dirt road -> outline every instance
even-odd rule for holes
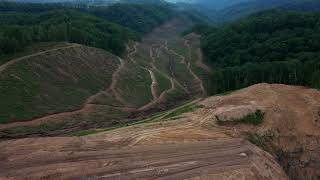
[[[18,143],[14,142],[8,144],[4,143],[0,143],[3,149],[0,153],[1,161],[0,178],[8,177],[19,178],[27,178],[36,179],[45,177],[47,179],[75,179],[84,178],[107,179],[177,179],[198,178],[207,179],[228,177],[232,179],[238,178],[257,179],[286,178],[280,168],[274,165],[275,163],[267,154],[245,141],[238,139],[209,142],[202,142],[174,145],[176,144],[168,145],[138,146],[130,148],[110,149],[110,144],[104,143],[95,143],[91,144],[87,139],[70,139],[65,141],[56,137],[52,142],[58,143],[56,147],[52,146],[46,147],[44,142],[49,143],[48,139],[39,139],[31,140],[27,143],[19,143],[20,150],[13,147]],[[36,147],[36,145],[41,145],[41,147]],[[25,150],[24,154],[21,150]]]
[[[37,118],[27,121],[16,122],[7,124],[0,124],[0,130],[17,127],[22,126],[34,126],[52,122],[56,123],[60,121],[62,121],[67,117],[69,117],[76,114],[84,112],[88,110],[95,105],[90,104],[92,100],[96,98],[100,93],[101,92],[98,93],[88,97],[85,102],[81,108],[76,110],[65,112],[51,114],[43,117]],[[120,64],[117,70],[113,73],[112,78],[112,82],[109,88],[107,89],[111,89],[115,95],[116,99],[118,97],[119,100],[123,100],[121,99],[122,98],[117,96],[117,92],[115,89],[115,85],[117,82],[117,76],[119,72],[120,72],[124,65],[124,64],[122,59],[118,57]],[[120,108],[112,107],[114,108],[126,111],[130,111],[130,109],[124,108],[118,107]],[[60,48],[58,49],[62,49],[74,47],[78,47],[78,45],[74,46],[72,46],[68,47]],[[46,52],[41,52],[43,53],[37,53],[37,55],[39,55],[44,53]],[[34,56],[36,55],[31,55],[28,57]],[[25,56],[23,59],[26,58]]]
[[[34,57],[45,54],[46,53],[52,52],[60,50],[72,48],[82,46],[78,44],[71,44],[71,45],[63,47],[51,49],[37,53],[25,56],[15,59],[11,60],[4,64],[0,66],[0,73],[2,73],[5,69],[11,65],[23,60],[33,57]]]

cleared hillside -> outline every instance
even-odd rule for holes
[[[111,77],[113,72],[120,63],[118,58],[113,55],[102,50],[78,45],[79,44],[71,44],[65,47],[55,49],[51,49],[38,53],[12,60],[7,63],[2,65],[0,69],[1,105],[1,123],[7,123],[16,121],[27,120],[63,111],[71,111],[76,109],[80,109],[88,97],[96,93],[100,90],[108,87],[111,83]]]
[[[138,120],[148,115],[174,107],[186,101],[202,96],[206,94],[205,84],[202,80],[208,72],[204,70],[202,66],[198,66],[202,56],[199,50],[199,36],[191,35],[184,37],[180,35],[186,28],[192,26],[192,22],[183,16],[172,20],[159,27],[145,37],[142,42],[131,42],[127,45],[126,54],[123,58],[116,57],[102,50],[78,45],[72,45],[65,48],[45,51],[19,58],[1,66],[2,97],[5,101],[1,101],[2,108],[0,129],[2,138],[12,138],[28,136],[43,136],[64,134],[74,131],[97,128],[113,127]]]

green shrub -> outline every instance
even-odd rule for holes
[[[239,120],[240,123],[249,124],[258,125],[262,123],[264,118],[264,114],[261,110],[257,110],[257,111],[244,117]]]

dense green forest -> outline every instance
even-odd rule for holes
[[[120,55],[124,52],[126,43],[130,40],[139,40],[142,34],[149,32],[154,28],[170,18],[173,14],[169,7],[160,5],[143,4],[118,4],[111,6],[94,6],[90,7],[82,5],[76,6],[65,4],[40,4],[0,2],[0,55],[13,54],[23,50],[25,47],[38,42],[58,42],[63,41],[82,44],[100,48],[107,50],[115,54]]]
[[[100,6],[88,8],[81,8],[82,11],[104,18],[109,21],[116,23],[129,28],[139,33],[145,33],[149,32],[154,28],[158,26],[167,20],[173,15],[173,11],[166,5],[144,4],[116,4],[109,7]]]
[[[125,50],[125,43],[130,39],[136,39],[137,35],[128,29],[93,16],[69,10],[57,10],[38,14],[14,13],[4,13],[0,14],[0,52],[6,54],[17,52],[27,45],[38,42],[59,41],[64,41],[82,44],[105,49],[119,55]]]
[[[213,94],[242,88],[254,84],[262,82],[301,85],[320,88],[320,13],[303,13],[279,10],[271,10],[273,11],[262,12],[251,16],[238,22],[227,25],[221,28],[215,28],[203,34],[202,39],[202,48],[208,62],[215,67],[215,71],[212,76],[212,82],[211,93]]]

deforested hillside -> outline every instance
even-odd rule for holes
[[[182,103],[205,95],[208,84],[208,76],[210,69],[202,63],[202,54],[200,50],[200,37],[194,33],[184,36],[180,34],[193,25],[194,21],[189,15],[179,14],[173,19],[166,20],[169,15],[165,18],[155,22],[147,22],[148,18],[138,20],[149,29],[158,24],[165,23],[152,30],[150,33],[145,32],[131,33],[137,31],[120,27],[131,35],[137,34],[145,36],[139,41],[135,41],[134,36],[122,41],[118,44],[125,47],[121,57],[107,52],[108,48],[99,47],[97,43],[105,41],[109,38],[117,40],[118,35],[125,38],[127,34],[120,34],[116,31],[106,29],[110,36],[106,36],[95,29],[108,28],[108,24],[98,24],[106,18],[89,15],[85,12],[62,10],[37,13],[32,13],[23,20],[20,13],[4,13],[3,17],[6,26],[17,26],[18,32],[23,31],[24,23],[30,21],[35,23],[39,19],[44,19],[44,28],[43,35],[47,37],[49,32],[63,31],[65,26],[66,34],[58,32],[58,37],[68,34],[68,30],[74,26],[75,30],[83,31],[96,41],[80,42],[73,44],[67,43],[59,39],[48,44],[41,44],[46,42],[34,42],[25,45],[24,49],[13,55],[9,54],[4,56],[0,76],[2,106],[0,124],[1,138],[12,138],[32,136],[42,136],[68,134],[75,131],[115,127],[134,122],[147,116],[176,106]],[[77,16],[84,17],[83,22],[90,26],[77,22]],[[65,18],[70,20],[71,24],[59,24]],[[7,37],[14,31],[9,27],[6,36]],[[25,37],[29,37],[27,33],[18,41],[24,42]],[[47,31],[47,27],[52,27],[51,31]],[[39,25],[33,25],[37,28],[42,29]],[[76,33],[70,33],[72,38]],[[94,46],[89,47],[81,44]],[[34,33],[31,27],[30,32]],[[79,38],[86,37],[80,35]],[[67,13],[56,14],[59,12]],[[138,6],[134,5],[134,9]]]
[[[111,84],[112,75],[115,70],[120,64],[121,59],[100,49],[91,48],[75,44],[66,44],[65,46],[54,49],[49,49],[45,51],[15,59],[0,67],[1,114],[0,119],[1,123],[7,123],[24,120],[28,120],[59,112],[65,112],[80,109],[88,97],[107,87]]]

